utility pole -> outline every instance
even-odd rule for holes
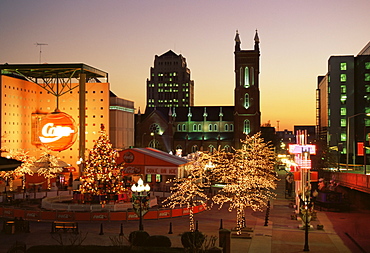
[[[42,46],[48,45],[49,44],[41,43],[36,43],[35,45],[40,47],[39,56],[39,62],[41,65],[41,58],[42,50]]]

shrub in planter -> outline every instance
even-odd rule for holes
[[[155,235],[147,237],[144,243],[144,246],[151,247],[171,247],[171,241],[167,236],[161,235]]]
[[[204,234],[198,231],[193,231],[195,232],[186,232],[182,234],[181,239],[182,244],[184,248],[201,248],[201,247],[204,242],[205,238]]]
[[[149,235],[146,231],[138,230],[130,233],[129,238],[129,242],[130,242],[132,246],[144,246],[145,239],[146,240],[149,236]]]

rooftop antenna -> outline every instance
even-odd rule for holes
[[[42,46],[47,45],[49,44],[43,43],[37,43],[37,41],[35,45],[40,47],[39,56],[39,62],[41,65],[41,58],[42,50]]]
[[[277,131],[279,131],[279,125],[280,121],[278,119],[277,121]]]

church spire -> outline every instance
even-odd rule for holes
[[[238,30],[236,30],[236,35],[234,41],[235,39],[235,52],[242,50],[240,48],[241,41],[239,35]]]
[[[255,36],[254,39],[255,43],[254,47],[255,51],[259,51],[259,46],[260,40],[258,35],[258,31],[256,30]]]

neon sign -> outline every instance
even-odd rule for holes
[[[75,141],[77,136],[77,132],[78,132],[76,127],[75,122],[71,116],[63,112],[52,112],[54,113],[48,114],[41,119],[40,124],[40,130],[38,134],[38,137],[41,143],[42,144],[49,149],[55,151],[61,151],[66,149],[73,145]]]
[[[307,152],[311,154],[312,155],[316,155],[316,146],[314,145],[307,144],[307,145],[289,144],[289,153],[292,154],[299,154],[303,152]]]

